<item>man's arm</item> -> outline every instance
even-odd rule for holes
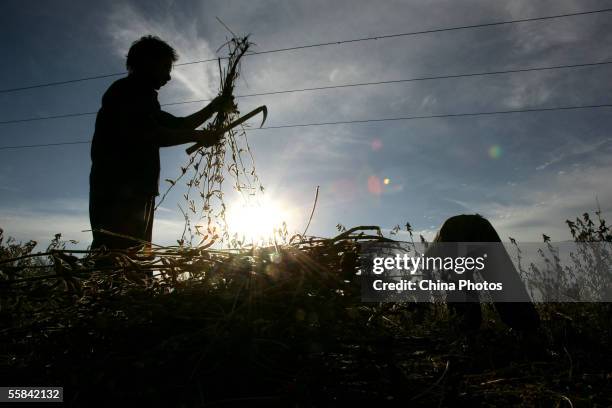
[[[152,135],[159,147],[166,147],[179,145],[187,143],[203,143],[207,148],[219,142],[223,134],[206,130],[179,129],[169,128],[156,123],[154,124],[152,131]]]
[[[202,109],[186,117],[176,117],[167,112],[161,111],[158,118],[159,121],[163,126],[174,129],[192,130],[203,124],[205,122],[215,113],[221,111],[227,111],[233,107],[233,97],[217,97],[209,104]]]

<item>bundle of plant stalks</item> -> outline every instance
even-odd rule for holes
[[[244,201],[264,190],[256,173],[254,161],[243,124],[235,128],[235,124],[240,114],[236,104],[233,109],[218,113],[212,122],[207,125],[207,131],[224,133],[224,141],[209,148],[195,145],[188,149],[190,156],[186,164],[181,167],[181,173],[174,179],[165,180],[170,184],[157,206],[161,205],[168,193],[184,176],[188,175],[185,183],[186,191],[183,195],[186,208],[179,206],[185,222],[182,235],[178,242],[179,246],[209,247],[217,241],[228,242],[229,236],[226,219],[226,206],[224,198],[223,186],[226,172],[233,178],[233,189],[237,191]],[[218,60],[220,81],[219,96],[231,97],[240,74],[241,60],[252,45],[248,37],[233,38],[220,48],[228,47],[228,57]],[[258,112],[263,112],[265,118],[267,111],[265,106],[258,108]]]

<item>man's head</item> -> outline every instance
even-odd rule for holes
[[[141,38],[133,43],[128,52],[126,63],[126,67],[131,75],[135,75],[143,79],[156,90],[164,85],[171,79],[170,74],[173,64],[178,58],[176,51],[169,45],[157,37],[149,35]]]

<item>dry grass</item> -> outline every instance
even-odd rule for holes
[[[539,306],[544,327],[534,336],[512,332],[502,325],[489,307],[485,307],[486,324],[478,332],[462,333],[443,304],[362,304],[359,281],[355,279],[356,257],[360,243],[386,240],[367,227],[348,230],[333,239],[303,239],[275,247],[221,250],[189,249],[182,247],[155,248],[149,260],[135,260],[118,251],[102,254],[83,254],[65,249],[59,236],[44,254],[31,254],[32,244],[5,243],[1,244],[0,351],[3,361],[0,373],[18,384],[63,385],[73,405],[92,406],[92,400],[104,404],[119,400],[135,403],[178,406],[219,406],[270,405],[327,406],[354,401],[390,404],[408,400],[412,406],[608,406],[612,405],[610,307],[606,304],[548,304]],[[155,280],[147,277],[150,270],[160,274]]]

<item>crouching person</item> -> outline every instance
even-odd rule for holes
[[[536,310],[518,273],[504,247],[499,236],[489,221],[479,215],[457,215],[445,221],[425,256],[448,257],[455,259],[462,257],[481,260],[478,270],[483,282],[496,283],[501,290],[488,290],[495,308],[503,322],[515,329],[522,331],[533,331],[539,327],[540,320]],[[459,285],[455,285],[457,290],[447,291],[447,300],[449,308],[461,319],[460,325],[468,329],[475,329],[480,326],[482,318],[479,290],[474,290],[475,282],[472,269],[460,274],[453,271],[446,274],[446,278],[456,282],[460,280],[474,283],[459,290]]]

